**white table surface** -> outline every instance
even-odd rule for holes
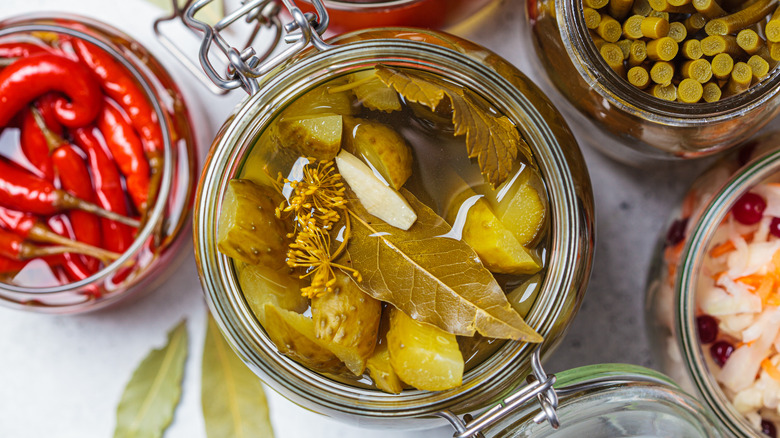
[[[164,342],[166,332],[182,318],[187,317],[191,346],[186,367],[183,397],[165,438],[205,438],[200,402],[200,364],[206,310],[190,246],[190,253],[165,284],[143,298],[92,313],[72,316],[42,315],[0,308],[0,438],[45,437],[109,437],[113,432],[116,405],[134,368],[147,353]],[[594,363],[621,362],[653,366],[644,330],[643,313],[644,284],[653,247],[669,213],[704,163],[663,164],[639,170],[621,165],[582,145],[593,183],[597,216],[597,250],[592,278],[582,307],[563,343],[545,366],[548,372]],[[65,11],[88,15],[113,24],[152,49],[196,101],[190,107],[205,121],[197,127],[210,138],[243,94],[237,91],[221,99],[209,94],[181,69],[152,37],[151,20],[160,13],[142,0],[0,0],[0,19],[26,12]],[[453,431],[445,427],[426,432],[404,432],[363,429],[356,424],[345,424],[306,411],[268,390],[274,428],[278,438],[313,436],[322,438],[449,437]],[[535,54],[523,52],[519,39],[525,35],[524,0],[503,0],[480,29],[462,30],[462,34],[504,56],[536,80],[528,59]]]

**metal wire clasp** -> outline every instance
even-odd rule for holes
[[[293,0],[243,0],[240,8],[227,15],[213,26],[195,18],[196,13],[213,0],[190,0],[181,8],[175,0],[173,14],[155,21],[154,30],[161,43],[179,59],[190,71],[201,79],[213,91],[222,94],[236,88],[241,88],[251,95],[259,89],[257,79],[303,50],[311,44],[318,50],[325,50],[331,46],[321,38],[329,23],[329,17],[322,0],[311,0],[317,13],[303,13]],[[180,17],[187,27],[203,35],[198,56],[200,67],[196,66],[177,44],[159,30],[160,23]],[[229,44],[220,33],[242,17],[248,22],[256,21],[255,26],[246,44],[240,49]],[[260,54],[251,45],[262,27],[271,29],[274,33],[271,43]],[[226,59],[227,66],[223,73],[219,72],[210,59],[210,51],[215,45]],[[291,46],[271,58],[272,53],[282,39],[283,30],[285,32],[284,41]],[[294,20],[283,25],[279,17],[283,5]],[[206,78],[202,78],[204,70]]]
[[[533,419],[537,424],[547,420],[552,428],[557,429],[560,425],[557,413],[558,401],[558,395],[553,387],[557,377],[545,373],[542,367],[540,358],[541,346],[537,346],[531,358],[532,374],[527,377],[529,384],[483,413],[473,419],[468,414],[462,419],[449,411],[441,411],[438,415],[448,420],[456,430],[453,438],[479,438],[483,436],[482,432],[488,427],[493,425],[525,404],[535,398],[541,406],[541,410]]]

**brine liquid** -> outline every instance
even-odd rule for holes
[[[354,98],[352,105],[353,117],[381,123],[391,127],[403,137],[412,150],[413,168],[411,176],[403,186],[444,219],[452,207],[453,199],[468,187],[477,193],[501,200],[501,195],[486,182],[475,159],[468,158],[464,136],[454,136],[452,125],[446,117],[401,99],[402,110],[389,113],[369,110]],[[526,316],[537,296],[544,273],[547,254],[549,211],[540,232],[528,247],[542,262],[542,270],[532,275],[493,274],[495,278],[521,316]],[[286,177],[290,174],[292,165],[299,156],[290,156],[289,151],[280,153],[268,138],[270,129],[266,129],[247,156],[237,177],[251,180],[262,185],[276,178],[276,171]],[[467,370],[482,362],[503,344],[503,340],[488,339],[478,335],[474,337],[459,337],[458,340]],[[341,86],[348,82],[348,77],[342,77],[331,81],[312,90],[300,97],[295,105],[306,107],[309,114],[334,112],[327,101],[317,102],[318,98],[328,99],[327,88]],[[538,181],[536,186],[546,209],[547,205],[545,188],[532,164],[523,162],[518,158],[503,190],[504,196],[514,190],[516,185],[531,178]],[[461,239],[457,231],[441,237]],[[371,384],[367,374],[359,382]],[[285,117],[287,113],[283,112],[275,122]]]

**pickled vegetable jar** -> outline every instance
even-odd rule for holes
[[[755,139],[744,148],[721,159],[695,181],[658,245],[647,287],[647,322],[653,349],[662,369],[687,389],[695,392],[717,416],[725,429],[740,437],[756,436],[759,431],[774,437],[780,423],[777,411],[780,380],[778,369],[778,326],[777,269],[780,258],[778,191],[780,176],[780,136],[774,133]]]
[[[5,20],[0,27],[0,45],[3,49],[0,77],[5,113],[15,112],[4,123],[0,139],[3,171],[3,185],[0,206],[0,232],[4,237],[0,286],[0,304],[45,313],[72,313],[100,308],[142,290],[148,290],[174,262],[174,256],[183,243],[182,231],[187,228],[194,195],[195,141],[184,99],[172,78],[145,48],[120,32],[94,20],[79,17],[31,18]],[[18,242],[19,254],[10,251],[6,241]]]
[[[622,51],[617,64],[611,68],[598,47],[605,47],[600,40],[596,44],[584,16],[584,8],[597,17],[606,15],[607,7],[602,11],[583,7],[583,0],[534,0],[527,3],[528,22],[531,33],[530,41],[537,56],[540,74],[547,78],[551,90],[557,90],[556,98],[561,98],[566,103],[562,106],[586,135],[598,128],[586,142],[617,160],[636,164],[655,159],[682,159],[702,157],[726,150],[748,139],[778,113],[778,85],[780,74],[775,68],[743,92],[729,96],[725,91],[720,101],[687,104],[678,100],[676,93],[671,101],[658,97],[626,80]],[[685,67],[683,49],[670,37],[665,37],[673,47],[669,53],[681,67]],[[656,64],[672,69],[672,64],[662,60],[636,64],[629,58],[627,63],[648,70]],[[621,28],[618,22],[607,17],[616,28],[616,35],[620,38]],[[683,78],[685,74],[679,67],[673,78]],[[699,55],[705,66],[710,67],[709,57]],[[725,36],[734,40],[735,51],[741,51],[733,36]],[[667,59],[662,55],[656,54],[656,59]],[[731,78],[724,76],[724,85]],[[771,65],[777,63],[770,58]]]
[[[227,78],[222,84],[241,86],[253,92],[221,130],[213,146],[199,186],[194,229],[196,256],[208,305],[228,340],[251,369],[286,398],[317,412],[363,424],[418,428],[442,422],[434,416],[444,411],[463,414],[503,398],[530,371],[530,356],[538,347],[544,357],[555,347],[575,314],[583,295],[592,262],[593,206],[589,178],[577,145],[561,116],[525,76],[495,54],[466,41],[442,33],[396,28],[362,31],[315,43],[324,50],[309,50],[255,82],[247,78]]]

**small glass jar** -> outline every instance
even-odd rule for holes
[[[471,16],[481,9],[497,0],[325,0],[324,4],[328,8],[331,21],[329,29],[338,33],[362,29],[393,26],[408,26],[435,29],[443,29],[457,24]]]
[[[88,41],[109,54],[130,72],[155,111],[161,128],[164,142],[163,162],[158,195],[154,204],[149,206],[147,215],[132,244],[119,258],[92,275],[80,281],[37,287],[5,283],[0,283],[0,304],[19,309],[44,313],[77,313],[101,308],[141,291],[147,291],[163,279],[163,274],[186,253],[179,250],[186,241],[183,237],[190,226],[189,220],[194,196],[194,186],[197,162],[195,139],[186,105],[178,86],[158,61],[140,44],[121,32],[103,23],[88,18],[68,15],[56,17],[29,15],[0,22],[0,41],[23,40],[31,35],[46,39],[56,39],[58,35],[68,35]],[[29,279],[35,276],[35,267],[29,265],[15,275]]]
[[[527,19],[531,34],[530,39],[537,56],[540,76],[547,78],[551,90],[556,89],[565,102],[560,106],[577,124],[583,126],[582,132],[593,137],[585,139],[587,143],[619,161],[636,164],[661,159],[683,159],[707,156],[726,150],[747,140],[775,116],[780,108],[780,70],[776,69],[746,92],[712,103],[685,104],[658,99],[635,87],[615,73],[605,62],[593,43],[583,15],[582,0],[532,0],[527,3]],[[587,129],[594,125],[598,130]]]
[[[493,53],[472,43],[445,34],[413,29],[388,29],[362,31],[328,40],[332,46],[323,51],[310,50],[261,80],[258,92],[251,95],[222,127],[213,145],[200,181],[195,209],[194,232],[196,257],[207,302],[223,333],[241,358],[269,386],[295,403],[317,412],[349,421],[353,424],[399,428],[426,427],[442,423],[436,415],[443,411],[465,413],[485,406],[505,396],[528,374],[534,345],[508,341],[495,353],[465,373],[462,384],[456,388],[438,392],[407,390],[395,395],[338,381],[317,373],[280,354],[254,315],[241,291],[233,261],[217,251],[218,220],[229,181],[240,174],[242,164],[257,139],[270,122],[293,100],[324,82],[380,63],[393,67],[402,67],[435,74],[476,92],[517,124],[532,149],[548,193],[550,217],[547,272],[525,320],[546,339],[540,348],[546,357],[559,342],[581,302],[591,267],[593,251],[593,203],[589,178],[577,144],[561,116],[541,93],[521,72]]]
[[[696,179],[677,211],[672,214],[670,224],[657,246],[649,274],[646,295],[646,322],[653,352],[662,370],[687,390],[697,395],[715,415],[726,430],[737,437],[753,437],[761,431],[736,410],[709,369],[716,365],[701,343],[698,329],[696,292],[702,278],[702,265],[713,249],[711,243],[721,222],[728,217],[735,202],[744,194],[763,181],[780,173],[780,136],[775,133],[764,135],[752,141],[744,148],[722,158]]]

